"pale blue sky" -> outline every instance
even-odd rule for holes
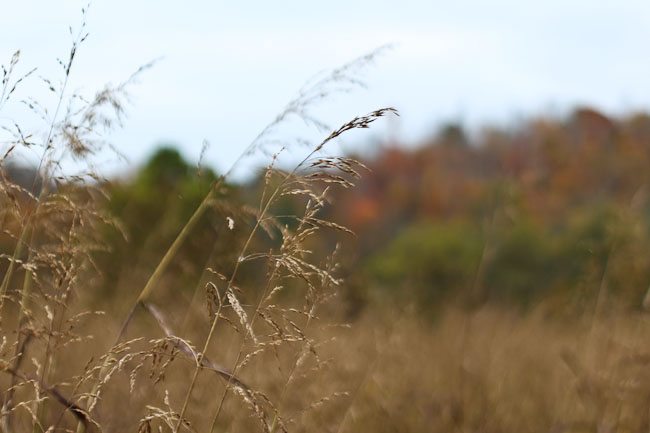
[[[335,67],[389,42],[396,45],[364,73],[368,88],[330,101],[317,110],[332,126],[382,106],[396,106],[402,113],[400,120],[381,123],[367,137],[384,137],[392,133],[413,144],[427,135],[441,122],[460,120],[472,127],[495,122],[503,124],[524,116],[542,113],[560,113],[577,104],[589,104],[612,113],[650,108],[650,1],[640,1],[513,1],[338,1],[153,1],[94,0],[88,15],[89,40],[81,47],[72,77],[72,88],[91,94],[105,82],[119,82],[144,63],[159,57],[164,58],[152,69],[146,72],[131,92],[131,102],[124,128],[109,137],[136,165],[162,140],[178,143],[187,157],[196,161],[204,139],[212,143],[206,155],[208,161],[223,171],[313,74]],[[21,0],[5,3],[0,21],[0,62],[6,64],[14,50],[21,48],[23,68],[38,66],[40,75],[57,78],[56,58],[66,56],[70,41],[68,26],[78,27],[82,1]],[[358,149],[365,135],[356,135],[342,144],[345,150]]]

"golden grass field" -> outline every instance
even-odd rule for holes
[[[327,154],[332,143],[352,130],[363,130],[399,113],[391,107],[375,109],[323,132],[312,144],[289,142],[277,147],[276,127],[293,115],[313,126],[321,126],[307,111],[312,103],[358,83],[357,70],[372,60],[374,53],[355,60],[302,90],[245,150],[241,158],[260,153],[269,157],[257,189],[241,192],[230,185],[232,169],[181,191],[154,178],[145,193],[134,187],[117,216],[108,210],[120,190],[96,171],[91,159],[105,144],[103,136],[122,119],[129,88],[145,66],[128,79],[82,99],[68,81],[86,34],[82,23],[57,80],[45,81],[56,100],[47,110],[32,102],[23,105],[43,119],[42,131],[26,131],[16,124],[2,128],[9,138],[0,143],[0,432],[297,432],[552,432],[648,432],[650,421],[650,316],[638,306],[620,306],[607,293],[608,268],[618,278],[645,268],[641,245],[625,251],[623,235],[597,252],[584,268],[594,271],[580,279],[595,296],[595,305],[563,309],[560,298],[519,306],[482,300],[467,304],[461,296],[442,300],[434,307],[410,300],[370,302],[350,313],[351,285],[368,284],[346,256],[346,242],[355,242],[353,233],[330,216],[350,209],[337,204],[333,190],[353,190],[361,176],[371,176],[362,163],[351,157]],[[4,65],[0,93],[0,110],[18,100],[22,82],[34,78],[33,69],[23,69],[19,51]],[[134,215],[133,197],[155,205],[186,193],[196,199],[196,206]],[[33,178],[19,180],[12,158],[22,152],[39,155]],[[483,264],[499,246],[499,238],[480,248],[474,288],[483,283]],[[510,223],[515,212],[510,204],[492,212],[494,234]],[[467,276],[448,275],[464,268],[442,250],[433,251],[452,264],[441,275],[456,285]],[[278,160],[290,150],[300,155],[293,166],[281,165]],[[71,158],[84,167],[81,172],[67,173],[62,162]],[[392,209],[374,209],[369,201],[356,220]],[[640,209],[633,224],[620,224],[634,230],[644,220]],[[148,233],[126,229],[129,217]],[[411,251],[400,252],[398,263],[411,262]],[[513,252],[513,258],[528,247],[527,237]],[[559,183],[575,193],[568,174]],[[459,161],[463,153],[452,147],[445,150]],[[517,195],[506,188],[505,196],[514,203]],[[361,292],[370,293],[381,290],[369,284]],[[454,202],[454,188],[442,201]],[[450,240],[449,251],[464,250]],[[442,239],[445,228],[432,231]],[[597,260],[606,256],[604,271]],[[469,188],[478,195],[478,181]],[[472,263],[472,243],[466,263]],[[426,277],[428,263],[419,268]],[[630,230],[631,238],[644,231]]]
[[[450,308],[434,322],[415,318],[409,311],[365,315],[348,326],[315,326],[305,334],[315,343],[314,352],[305,357],[299,343],[286,343],[275,350],[257,354],[239,369],[238,376],[257,393],[258,403],[268,415],[271,402],[282,418],[282,428],[289,431],[368,432],[476,432],[541,432],[644,431],[649,425],[650,376],[648,370],[650,355],[646,344],[650,331],[648,315],[615,313],[596,318],[568,319],[549,318],[542,310],[523,315],[495,307],[484,307],[472,313]],[[129,360],[110,382],[95,415],[106,431],[129,431],[137,428],[143,414],[164,416],[150,407],[156,404],[168,409],[181,406],[194,362],[178,358],[162,371],[163,359],[145,362],[131,385],[128,379],[138,360]],[[186,416],[191,430],[208,431],[226,386],[225,381],[209,371],[202,371],[191,395]],[[226,399],[215,430],[238,432],[264,430],[256,408],[241,395],[233,393]],[[208,357],[224,365],[234,365],[241,342],[238,333],[225,330],[218,335]],[[85,358],[79,356],[95,349],[99,352],[109,343],[96,338],[92,342],[72,344],[60,361],[59,374],[66,376],[68,368],[82,369]],[[134,335],[153,334],[152,325],[145,320],[135,325]],[[158,343],[133,343],[145,353],[166,349]],[[62,409],[49,403],[50,416],[57,421]],[[243,348],[247,355],[257,351],[254,344]],[[207,331],[194,329],[197,338]]]

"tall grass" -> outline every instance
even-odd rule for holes
[[[97,259],[111,247],[105,233],[119,234],[128,245],[130,235],[117,218],[106,211],[110,195],[109,182],[93,169],[93,155],[108,146],[103,137],[125,117],[124,102],[130,87],[150,63],[117,86],[107,86],[91,97],[72,93],[74,72],[87,35],[83,19],[57,77],[46,79],[22,65],[19,51],[12,55],[2,70],[0,93],[0,341],[0,428],[2,432],[100,431],[283,432],[643,432],[650,430],[650,389],[647,311],[615,308],[608,298],[609,273],[616,258],[627,238],[617,235],[604,252],[604,263],[585,279],[585,286],[595,283],[595,305],[585,316],[562,314],[552,298],[525,311],[489,304],[485,283],[491,256],[501,237],[500,214],[506,206],[497,204],[486,225],[487,237],[478,257],[470,299],[462,308],[440,308],[424,319],[403,303],[364,312],[352,326],[336,324],[342,264],[341,242],[348,241],[351,231],[326,217],[335,190],[352,188],[366,168],[354,159],[327,154],[330,144],[351,130],[368,128],[382,116],[398,114],[391,108],[378,109],[331,129],[311,114],[320,100],[360,85],[359,73],[381,50],[312,79],[257,136],[231,168],[212,183],[187,220],[175,227],[174,235],[153,265],[135,254],[128,258],[145,278],[128,278],[127,290],[116,289],[106,297],[102,282],[104,269]],[[269,158],[254,205],[229,194],[229,178],[247,157],[260,152]],[[313,143],[283,135],[281,126],[296,117],[322,132],[324,138]],[[19,106],[43,121],[33,132],[4,115]],[[21,92],[28,79],[42,84],[53,96],[48,106]],[[24,181],[13,162],[22,154],[36,155],[35,176]],[[209,253],[189,265],[182,249],[192,242],[205,243]],[[75,174],[65,173],[65,161],[72,158],[87,168]],[[167,218],[150,222],[153,238],[166,231]],[[194,273],[193,288],[175,274],[181,268]],[[278,162],[287,153],[301,155],[290,169]],[[298,212],[285,213],[287,200],[300,204]],[[415,250],[409,246],[403,264],[411,260]]]
[[[357,69],[373,59],[375,53],[358,59],[307,85],[245,151],[232,169],[216,180],[189,220],[184,225],[133,300],[112,338],[110,328],[119,319],[88,310],[83,301],[95,289],[98,276],[93,254],[107,247],[101,235],[106,225],[120,229],[120,223],[102,210],[105,193],[101,176],[92,170],[92,156],[105,145],[100,136],[123,119],[123,101],[129,86],[146,65],[122,84],[100,90],[93,99],[69,92],[70,78],[87,35],[84,18],[65,62],[61,62],[61,79],[41,81],[56,97],[54,107],[45,107],[26,95],[18,96],[24,79],[32,78],[33,70],[19,76],[20,52],[15,53],[3,71],[0,110],[10,103],[23,104],[43,119],[45,132],[29,132],[13,121],[6,122],[0,186],[2,246],[12,254],[3,254],[0,312],[2,332],[0,369],[4,374],[1,431],[142,431],[285,431],[301,425],[306,413],[341,395],[334,390],[311,401],[306,394],[300,410],[290,403],[302,391],[297,383],[329,365],[321,356],[317,329],[324,326],[317,313],[332,298],[340,282],[335,251],[322,263],[312,253],[310,243],[322,230],[349,232],[346,228],[322,218],[332,188],[350,188],[364,166],[350,158],[326,156],[327,145],[352,129],[367,129],[377,118],[397,112],[389,107],[355,118],[332,131],[321,141],[302,149],[307,154],[291,171],[276,168],[276,155],[293,150],[292,142],[282,143],[266,169],[265,186],[257,208],[220,203],[222,186],[237,164],[251,153],[270,151],[278,143],[277,126],[294,115],[317,127],[326,127],[309,113],[311,106],[331,93],[358,85]],[[166,295],[173,305],[155,303],[163,278],[200,219],[207,215],[216,219],[225,231],[240,232],[242,241],[231,245],[237,259],[223,268],[206,268],[206,279],[183,314],[172,294]],[[7,174],[12,154],[36,149],[41,154],[32,185],[21,185]],[[290,196],[303,199],[303,213],[277,218],[274,210],[280,198]],[[247,287],[241,274],[251,267],[267,269],[264,287]],[[194,315],[200,310],[204,320],[195,320],[192,329],[176,330],[175,315]],[[70,176],[63,171],[65,159],[88,162],[88,171]],[[282,296],[285,290],[302,293],[300,302]],[[204,242],[223,242],[218,236]],[[215,387],[215,377],[223,383]]]

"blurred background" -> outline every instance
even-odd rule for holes
[[[304,142],[315,143],[348,120],[381,107],[396,107],[400,114],[336,140],[323,153],[352,156],[368,167],[354,188],[334,190],[322,216],[349,228],[355,235],[320,233],[311,245],[315,258],[341,242],[337,257],[344,283],[323,317],[350,324],[329,350],[339,364],[327,384],[352,385],[348,399],[321,416],[339,420],[334,426],[317,417],[305,425],[327,431],[646,431],[650,426],[649,336],[650,236],[650,56],[645,54],[650,35],[650,3],[645,1],[449,2],[420,1],[296,2],[139,2],[93,1],[84,20],[89,36],[78,49],[79,59],[70,75],[74,92],[90,95],[107,82],[121,83],[142,66],[154,62],[130,83],[120,128],[101,138],[112,144],[90,155],[91,168],[108,194],[101,208],[119,222],[119,230],[107,228],[99,234],[109,247],[94,254],[93,292],[82,294],[84,304],[121,316],[219,175],[228,173],[218,217],[204,216],[164,275],[159,304],[192,303],[209,267],[231,269],[244,234],[231,205],[257,206],[266,184],[264,168],[281,147],[276,167],[288,169],[305,155]],[[22,73],[39,68],[21,90],[39,100],[55,100],[41,78],[61,76],[57,57],[64,57],[81,26],[81,2],[16,2],[4,11],[0,55],[7,59],[20,48]],[[33,188],[40,151],[27,148],[4,164],[7,176],[27,189]],[[37,131],[41,120],[22,104],[6,105],[0,123]],[[305,203],[287,196],[274,209],[276,215],[300,214]],[[62,154],[58,171],[73,174],[86,168],[72,152]],[[241,278],[240,285],[261,286],[268,270],[250,266]],[[291,112],[303,95],[324,93]],[[2,236],[1,251],[10,254],[14,239]],[[224,217],[235,216],[236,230],[226,231]],[[237,161],[253,142],[260,151]],[[259,240],[257,250],[276,247],[272,240]],[[290,289],[281,300],[297,303]]]

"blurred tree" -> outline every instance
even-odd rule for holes
[[[471,225],[458,222],[446,224],[422,223],[410,227],[398,235],[385,249],[377,251],[367,262],[366,271],[369,275],[369,280],[383,289],[383,294],[390,299],[415,303],[424,308],[430,308],[447,296],[460,293],[470,287],[477,269],[482,247],[481,237],[477,229]]]
[[[455,123],[448,123],[439,130],[438,135],[436,139],[436,143],[441,146],[456,147],[465,147],[469,144],[469,140],[462,125]]]
[[[177,150],[168,146],[158,149],[133,178],[114,182],[109,187],[111,197],[108,208],[124,229],[125,238],[115,231],[106,234],[111,242],[111,251],[100,258],[106,277],[106,288],[108,292],[135,290],[142,285],[176,236],[213,185],[217,176],[212,170],[204,168],[200,171],[186,162]],[[224,229],[227,217],[237,214],[238,188],[227,184],[222,186],[223,192],[228,191],[229,195],[219,194],[211,212],[204,216],[197,227],[183,246],[175,261],[168,271],[169,276],[163,280],[176,289],[191,291],[207,266],[225,265],[237,252],[236,246],[241,236],[240,231]]]
[[[354,280],[346,296],[357,310],[368,300],[395,299],[429,305],[453,298],[472,287],[479,262],[483,263],[482,288],[490,301],[528,304],[548,296],[558,299],[580,299],[585,306],[604,286],[609,296],[628,300],[631,305],[638,304],[650,281],[650,263],[643,258],[650,256],[650,170],[650,115],[640,113],[617,119],[588,108],[579,108],[561,120],[540,116],[507,128],[489,128],[471,136],[458,124],[446,124],[432,138],[416,149],[393,145],[376,153],[367,163],[371,173],[359,180],[357,187],[346,191],[333,191],[333,206],[323,211],[327,217],[350,228],[357,234],[357,250],[345,252],[346,267]],[[134,177],[113,183],[109,210],[121,220],[130,238],[128,244],[111,233],[114,253],[104,256],[116,287],[127,287],[125,281],[146,278],[130,270],[137,266],[120,261],[126,247],[138,250],[143,269],[153,266],[211,186],[217,175],[206,169],[202,175],[169,146],[154,154]],[[233,198],[220,195],[212,214],[203,221],[200,229],[185,245],[170,281],[191,285],[192,258],[211,256],[213,261],[232,252],[237,240],[236,233],[220,233],[223,218],[236,212],[234,202],[256,208],[265,177],[261,175],[248,185],[225,185]],[[287,195],[272,209],[275,214],[293,214],[305,204]],[[317,255],[321,246],[337,242],[336,237],[325,233],[311,248]],[[271,249],[275,241],[262,236],[256,241]],[[487,232],[486,223],[494,215],[500,215],[497,223]],[[283,218],[282,224],[294,224],[291,219]],[[373,295],[375,285],[384,287]],[[363,267],[363,275],[354,272]],[[253,218],[243,213],[239,218]],[[222,242],[205,242],[217,238]]]

